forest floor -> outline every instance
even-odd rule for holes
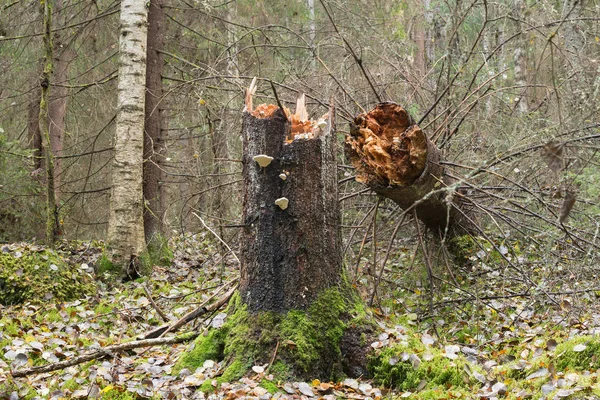
[[[541,263],[521,263],[530,273],[527,279],[506,265],[499,267],[477,254],[469,256],[473,264],[471,271],[439,272],[435,291],[430,291],[425,269],[410,261],[412,250],[408,245],[395,255],[378,291],[383,294],[369,312],[382,330],[370,345],[383,362],[374,379],[343,379],[338,382],[284,382],[269,374],[268,366],[254,366],[251,373],[238,381],[218,385],[216,379],[223,371],[223,361],[209,360],[196,370],[175,371],[174,366],[180,354],[190,346],[190,342],[132,349],[55,371],[13,378],[11,372],[62,361],[112,345],[137,340],[164,323],[159,310],[169,322],[175,321],[205,302],[211,302],[227,291],[238,276],[236,260],[231,255],[221,258],[217,247],[201,234],[173,241],[170,266],[155,267],[150,277],[122,284],[99,279],[96,295],[67,302],[55,302],[50,299],[11,306],[0,306],[0,399],[73,399],[82,398],[123,399],[163,399],[238,398],[275,399],[345,398],[353,399],[404,398],[427,399],[475,398],[562,398],[595,399],[600,393],[600,290],[595,270],[557,265],[547,268]],[[101,248],[84,243],[59,250],[58,254],[80,273],[92,274],[102,262]],[[203,332],[220,327],[227,316],[222,309],[204,315],[179,330]],[[21,254],[42,249],[32,244],[0,245],[2,253]],[[360,275],[355,285],[366,294],[372,282],[370,276]],[[198,387],[207,388],[207,381],[214,392],[200,392]]]

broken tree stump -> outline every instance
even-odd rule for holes
[[[456,182],[444,173],[444,167],[440,164],[441,152],[414,121],[407,111],[396,103],[385,102],[379,104],[371,111],[359,115],[351,122],[350,131],[345,140],[345,154],[356,170],[356,180],[366,185],[381,196],[391,199],[405,210],[413,208],[418,218],[429,228],[442,234],[447,232],[450,236],[464,234],[473,230],[470,208],[451,190],[440,190]]]
[[[309,120],[302,97],[295,114],[272,105],[262,105],[243,114],[243,139],[244,153],[243,164],[244,192],[243,215],[245,227],[242,236],[240,292],[244,303],[248,305],[250,311],[284,311],[307,308],[323,290],[337,283],[341,276],[340,225],[340,213],[337,195],[337,164],[335,154],[335,135],[333,131],[331,109],[329,114],[316,121]]]
[[[295,114],[273,105],[252,106],[253,83],[247,93],[243,122],[244,227],[242,232],[240,257],[241,271],[239,292],[233,296],[225,313],[227,317],[223,326],[200,337],[190,351],[182,356],[175,369],[187,368],[192,372],[206,360],[224,360],[224,372],[217,382],[229,382],[242,376],[254,366],[263,366],[275,376],[274,380],[309,379],[335,380],[343,375],[357,377],[366,375],[367,353],[375,329],[365,312],[359,295],[344,278],[341,257],[340,214],[338,196],[333,111],[315,121],[308,118],[303,96],[299,97]]]

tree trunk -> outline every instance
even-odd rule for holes
[[[144,247],[143,206],[143,192],[142,188],[143,172],[143,155],[146,63],[147,21],[147,9],[145,3],[138,0],[122,0],[121,5],[121,14],[120,21],[121,27],[120,44],[117,116],[115,138],[115,154],[113,164],[113,177],[109,217],[108,240],[111,249],[113,263],[122,266],[140,254]]]
[[[34,158],[33,173],[35,175],[39,174],[43,165],[43,142],[40,130],[40,105],[41,91],[38,87],[33,93],[29,102],[28,109],[28,129],[29,147],[32,151],[32,154]]]
[[[291,115],[289,121],[282,109],[272,106],[260,106],[253,113],[251,103],[243,117],[244,230],[242,236],[240,291],[232,299],[226,312],[227,320],[222,328],[199,338],[191,351],[181,357],[176,369],[187,368],[193,371],[207,359],[223,359],[225,367],[221,380],[229,382],[240,377],[254,365],[268,364],[276,379],[338,379],[343,374],[357,376],[366,374],[366,354],[374,329],[363,313],[357,313],[359,298],[342,275],[339,202],[337,195],[337,166],[333,128],[323,118],[316,122],[309,120],[306,111]],[[331,109],[328,121],[334,121]]]
[[[41,97],[39,111],[39,116],[40,132],[42,137],[45,154],[46,170],[46,205],[47,209],[46,224],[46,243],[53,246],[60,234],[58,209],[55,197],[55,182],[54,159],[49,128],[49,111],[50,89],[51,76],[53,71],[53,51],[51,30],[52,26],[52,6],[49,0],[42,0],[42,5],[44,17],[44,34],[43,38],[45,50],[44,61],[44,67],[41,82]]]
[[[164,156],[163,119],[163,96],[162,75],[164,67],[164,63],[162,51],[164,47],[165,15],[163,9],[163,0],[151,0],[148,18],[147,71],[146,77],[144,154],[143,185],[144,197],[146,204],[144,211],[144,228],[146,244],[149,244],[154,236],[164,234],[163,224],[164,208],[162,180],[163,176],[161,166]]]
[[[515,99],[515,104],[521,113],[526,114],[529,110],[527,94],[527,55],[528,43],[526,34],[523,28],[525,24],[521,22],[523,18],[525,5],[523,0],[514,0],[513,5],[513,15],[515,19],[515,26],[519,35],[516,39],[514,51],[514,76],[515,84],[517,87],[518,95]]]
[[[67,106],[67,101],[69,93],[69,89],[65,86],[68,82],[68,73],[70,65],[76,54],[65,45],[60,54],[55,58],[54,63],[55,66],[53,78],[54,83],[52,89],[52,95],[49,106],[49,131],[52,150],[55,160],[54,170],[55,174],[55,199],[58,205],[60,200],[61,184],[63,177],[62,159],[60,158],[63,154],[65,130],[65,121]],[[59,36],[55,34],[54,39],[54,44],[62,48]],[[56,11],[59,13],[60,9]]]
[[[453,189],[441,190],[453,184],[453,180],[444,173],[444,167],[440,164],[441,152],[428,138],[404,109],[395,103],[387,102],[378,104],[372,111],[357,116],[351,124],[350,134],[346,135],[345,148],[346,155],[357,171],[356,180],[365,184],[377,193],[392,200],[405,210],[414,209],[418,218],[429,228],[442,234],[448,233],[452,235],[468,232],[473,226],[467,217],[470,213],[469,208],[454,195]]]
[[[339,282],[341,274],[340,237],[339,230],[340,216],[337,195],[336,162],[334,150],[335,135],[329,133],[314,139],[300,139],[285,143],[290,126],[283,112],[279,108],[270,119],[257,118],[249,113],[244,113],[243,124],[244,156],[243,160],[244,194],[243,217],[245,225],[242,239],[240,292],[250,311],[273,311],[282,312],[294,309],[305,309],[325,289]],[[252,158],[259,155],[273,156],[273,160],[267,167],[262,167]],[[275,203],[277,199],[288,199],[287,208],[283,209]]]

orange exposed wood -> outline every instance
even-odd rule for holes
[[[346,145],[354,156],[352,157],[353,163],[358,172],[357,180],[368,184],[372,173],[362,173],[368,171],[374,171],[381,183],[391,185],[409,185],[421,176],[426,166],[428,150],[428,141],[424,133],[414,122],[408,113],[399,105],[392,103],[382,103],[368,113],[361,114],[355,118],[350,134],[346,139]]]
[[[329,116],[328,112],[317,120],[309,119],[305,103],[305,95],[301,94],[298,98],[294,114],[285,106],[283,111],[291,125],[290,134],[286,137],[286,142],[290,143],[298,139],[311,139],[319,136],[328,123]],[[256,91],[256,79],[255,77],[250,86],[246,91],[245,96],[245,106],[244,110],[256,118],[263,119],[268,119],[272,118],[279,107],[273,104],[260,104],[253,110],[253,96]]]
[[[251,111],[251,113],[254,117],[259,118],[272,118],[272,117],[275,112],[279,107],[275,105],[271,104],[259,104],[261,105],[257,106],[255,110]]]
[[[428,227],[443,234],[460,234],[473,231],[472,217],[470,207],[458,195],[451,195],[444,189],[454,184],[454,180],[445,174],[443,166],[440,162],[441,152],[427,137],[404,108],[394,103],[379,103],[371,112],[358,115],[351,124],[350,132],[345,138],[345,154],[356,170],[356,180],[365,184],[378,194],[392,200],[405,210],[414,209],[418,218]]]

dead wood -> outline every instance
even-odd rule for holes
[[[96,351],[56,363],[24,369],[19,371],[12,371],[13,378],[24,377],[30,375],[50,372],[63,369],[90,361],[102,358],[118,352],[144,347],[179,343],[193,340],[200,334],[196,332],[190,332],[178,336],[166,338],[159,338],[134,341],[115,345],[107,346]]]
[[[268,103],[254,107],[252,102],[253,84],[247,91],[242,131],[244,151],[243,167],[244,187],[243,217],[244,221],[240,252],[241,268],[240,293],[250,312],[269,311],[284,312],[294,309],[306,309],[322,291],[338,283],[341,275],[340,237],[339,228],[340,221],[337,182],[337,165],[335,153],[335,137],[333,123],[333,108],[327,114],[315,120],[309,118],[304,94],[298,97],[295,112]]]
[[[465,202],[461,200],[462,193],[455,191],[456,182],[444,173],[444,167],[440,164],[441,152],[415,122],[406,110],[399,105],[391,102],[379,103],[371,112],[359,114],[350,125],[350,132],[345,139],[345,154],[357,172],[356,180],[367,185],[370,189],[400,205],[403,210],[415,209],[417,217],[430,229],[453,235],[472,231],[471,213]]]
[[[214,296],[212,296],[197,308],[183,316],[177,321],[171,324],[166,324],[157,328],[145,335],[144,339],[150,339],[164,336],[166,333],[175,331],[186,324],[210,312],[217,310],[227,303],[239,285],[236,283],[233,287],[215,302],[208,305],[207,304]],[[217,292],[228,286],[229,283],[222,286]]]

